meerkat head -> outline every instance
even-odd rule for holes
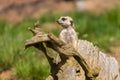
[[[59,18],[57,22],[59,24],[64,28],[66,28],[70,27],[70,26],[74,28],[74,26],[72,18],[68,16],[63,16]]]

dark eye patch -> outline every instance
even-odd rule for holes
[[[62,18],[63,21],[67,20],[65,19],[67,18]]]

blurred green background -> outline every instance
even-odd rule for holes
[[[68,12],[62,13],[56,13],[50,12],[52,13],[47,13],[43,14],[36,18],[30,18],[28,17],[21,21],[20,22],[12,23],[6,20],[1,19],[0,24],[0,74],[1,80],[4,80],[1,76],[2,76],[3,72],[8,72],[9,75],[5,80],[45,80],[45,79],[49,74],[49,69],[50,71],[49,65],[44,55],[39,51],[33,47],[24,50],[24,45],[26,40],[32,37],[32,33],[31,33],[27,30],[29,26],[33,28],[34,23],[37,21],[39,21],[42,28],[44,30],[47,32],[52,32],[57,36],[58,36],[61,29],[55,22],[60,16],[65,15],[70,16],[73,18],[76,29],[77,32],[80,39],[89,40],[87,41],[94,42],[92,43],[100,48],[100,50],[101,50],[107,53],[111,53],[114,54],[114,51],[111,50],[111,47],[116,45],[120,45],[120,9],[118,8],[113,8],[111,9],[110,9],[100,13],[95,13],[87,11],[79,11],[76,9],[73,10]],[[49,23],[48,27],[53,28],[51,29],[46,29],[45,25],[47,24]],[[7,75],[7,74],[8,73],[4,74]]]

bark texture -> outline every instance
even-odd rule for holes
[[[46,80],[120,80],[120,77],[118,68],[118,64],[115,58],[113,57],[108,57],[103,53],[95,46],[91,43],[85,40],[79,40],[78,43],[78,51],[74,50],[75,49],[70,46],[72,45],[66,44],[63,42],[58,38],[51,33],[46,33],[40,29],[39,25],[37,22],[34,26],[34,29],[28,29],[33,33],[33,37],[30,39],[26,41],[25,47],[27,48],[31,46],[33,46],[38,49],[42,51],[44,51],[43,52],[48,60],[49,63],[51,68],[50,70],[50,74]],[[47,54],[50,54],[48,50],[48,48],[50,48],[58,53],[59,57],[58,59],[54,59],[53,56]]]

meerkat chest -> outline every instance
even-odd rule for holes
[[[66,43],[68,43],[73,42],[76,38],[76,31],[75,33],[74,29],[70,28],[72,29],[63,29],[60,34],[60,39]]]

